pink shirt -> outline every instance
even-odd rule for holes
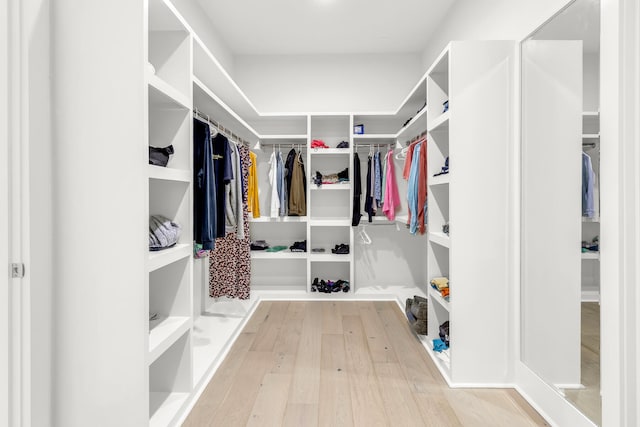
[[[394,162],[393,153],[391,150],[387,155],[386,161],[387,163],[387,173],[384,192],[384,197],[383,212],[387,218],[391,221],[395,220],[395,212],[400,206],[400,199],[394,169]]]

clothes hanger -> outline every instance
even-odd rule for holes
[[[369,235],[367,234],[365,225],[360,225],[360,229],[358,234],[361,239],[363,244],[365,245],[369,245],[373,242],[372,241]]]

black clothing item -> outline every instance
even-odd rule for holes
[[[360,162],[358,154],[354,152],[353,176],[354,184],[353,207],[352,222],[352,226],[358,226],[362,215],[360,211],[361,199],[361,179]]]
[[[193,174],[194,202],[194,241],[202,246],[204,250],[214,250],[216,234],[216,187],[214,177],[212,150],[209,125],[197,119],[194,119],[193,126],[193,138],[194,144],[193,148],[194,162]]]
[[[226,197],[225,184],[230,183],[229,172],[231,165],[227,165],[227,159],[230,154],[228,151],[228,139],[219,132],[212,139],[212,154],[216,191],[216,237],[225,237],[226,233],[226,229],[225,225],[226,217],[225,209]]]
[[[365,204],[365,211],[368,215],[368,221],[372,223],[372,217],[374,216],[375,212],[373,204],[373,198],[371,184],[372,165],[373,166],[371,155],[370,157],[369,155],[367,165],[366,189]]]
[[[174,154],[174,149],[172,145],[162,148],[149,146],[149,164],[159,166],[166,167],[169,161],[170,155]]]
[[[285,176],[286,188],[287,200],[290,200],[291,183],[292,179],[293,169],[295,160],[297,156],[295,149],[292,148],[289,152],[287,156],[286,161],[284,165],[285,167],[285,172],[284,170]]]

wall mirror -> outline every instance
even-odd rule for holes
[[[570,402],[597,425],[601,424],[600,371],[600,331],[599,202],[599,151],[601,142],[599,133],[600,0],[575,0],[522,42],[522,164],[521,307],[522,361],[543,380],[554,387]]]

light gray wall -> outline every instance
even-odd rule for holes
[[[421,65],[419,54],[398,54],[396,55],[331,55],[309,56],[236,56],[235,61],[235,80],[260,112],[362,112],[395,111],[425,71]]]

